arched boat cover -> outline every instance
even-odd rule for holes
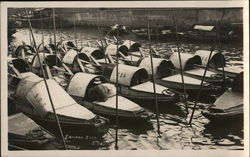
[[[70,65],[74,64],[74,62],[77,56],[77,51],[73,49],[70,49],[64,56],[62,60],[62,62]],[[89,61],[89,58],[86,54],[78,52],[80,53],[78,53],[79,59],[82,59],[86,61]]]
[[[146,80],[148,80],[148,74],[145,68],[142,68],[136,67],[120,64],[118,67],[118,83],[122,85],[129,86],[133,86],[145,81]],[[115,66],[111,73],[110,80],[112,82],[116,82],[116,69],[117,67]]]
[[[106,55],[116,55],[117,51],[117,45],[111,44],[110,44],[106,47],[105,54]],[[128,55],[128,48],[124,45],[118,45],[118,50],[126,56]]]
[[[45,83],[42,78],[36,77],[28,77],[26,78],[21,80],[17,86],[16,95],[27,100],[33,107],[37,113],[35,113],[44,118],[49,112],[53,112],[49,98],[48,93],[45,86]],[[58,85],[55,80],[49,79],[51,80],[47,80],[48,87],[49,87],[52,100],[53,103],[56,111],[57,111],[57,114],[69,116],[77,118],[81,118],[90,119],[95,117],[95,115],[91,112],[85,108],[76,103],[62,87]],[[28,114],[36,114],[30,111],[31,113]],[[22,105],[18,107],[22,108]]]
[[[153,58],[153,66],[154,74],[156,78],[160,78],[165,77],[171,75],[171,70],[169,70],[174,68],[174,67],[173,63],[169,60],[158,58]],[[151,74],[152,76],[151,62],[150,57],[146,57],[144,58],[138,62],[138,67],[145,68],[150,76]]]
[[[61,65],[61,60],[57,56],[53,54],[44,53],[40,53],[38,54],[39,56],[40,60],[42,64],[45,63],[50,67],[54,66],[56,65],[60,67]],[[40,67],[39,60],[38,61],[38,56],[36,55],[35,55],[32,61],[32,67],[36,68]]]
[[[18,58],[8,58],[8,63],[12,63],[12,64],[20,73],[27,72],[29,71],[29,67],[28,63],[23,60],[24,59]]]
[[[142,46],[138,43],[130,40],[125,40],[122,45],[126,46],[130,52],[139,51],[139,47],[140,47]]]
[[[28,45],[21,45],[19,46],[18,46],[14,53],[15,56],[13,57],[19,57],[23,54],[21,54],[23,50],[27,56],[28,55],[35,54],[35,50],[32,46]]]
[[[226,62],[225,64],[225,59],[224,55],[218,52],[213,51],[212,53],[211,60],[209,66],[210,67],[214,68],[218,68],[224,66],[225,66]],[[202,65],[204,66],[208,65],[207,64],[210,53],[210,51],[206,50],[197,50],[195,54],[196,55],[200,56],[202,61]],[[224,64],[222,63],[223,61],[224,63]]]
[[[81,53],[83,53],[87,55],[88,57],[92,56],[96,59],[100,59],[104,58],[104,54],[102,53],[100,49],[91,47],[84,47],[81,49]]]
[[[85,97],[86,93],[87,90],[89,85],[92,81],[93,80],[97,78],[100,79],[101,82],[107,82],[105,78],[103,76],[91,74],[85,73],[76,73],[70,80],[68,85],[67,92],[71,95],[81,97]]]
[[[193,69],[193,65],[196,64],[201,65],[202,63],[200,56],[187,53],[181,53],[181,58],[182,66],[183,70],[189,70]],[[173,53],[170,57],[170,59],[174,65],[175,68],[180,69],[179,56],[177,52],[175,53]]]

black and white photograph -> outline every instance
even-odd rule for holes
[[[142,1],[134,2],[130,1],[116,2],[35,2],[3,3],[1,7],[1,131],[1,148],[5,156],[23,156],[27,155],[42,156],[96,156],[128,155],[135,156],[166,156],[169,150],[172,155],[193,156],[202,153],[208,156],[210,151],[215,156],[247,156],[249,150],[249,39],[248,2],[241,1],[187,2]]]

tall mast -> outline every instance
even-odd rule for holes
[[[179,62],[180,66],[181,74],[182,83],[184,94],[184,98],[186,111],[186,115],[187,117],[189,110],[188,112],[188,107],[187,98],[186,89],[184,81],[183,70],[182,64],[180,51],[179,40],[177,30],[177,26],[176,19],[174,11],[174,9],[172,9],[173,17],[174,24],[175,28],[176,39],[176,43],[178,51]]]
[[[119,77],[118,72],[118,55],[119,51],[118,47],[119,49],[118,43],[119,45],[118,40],[119,36],[119,32],[118,27],[116,31],[117,35],[116,40],[117,44],[116,42],[117,46],[116,59],[116,129],[115,144],[115,149],[118,150],[118,87],[119,89],[118,84],[118,75]]]
[[[44,40],[43,27],[43,23],[42,14],[42,10],[40,10],[40,14],[41,26],[42,42],[42,46],[44,58],[45,58],[44,44]]]
[[[25,7],[26,14],[28,18],[29,27],[31,34],[34,44],[35,49],[38,59],[41,70],[42,71],[43,79],[44,80],[47,91],[49,98],[52,108],[54,114],[59,130],[63,144],[65,150],[66,148],[66,144],[65,142],[63,133],[61,127],[59,119],[56,113],[56,112],[52,99],[49,88],[47,82],[46,78],[45,77],[45,73],[43,68],[42,65],[38,51],[38,49],[36,45],[35,39],[33,34],[32,29],[31,23],[29,18],[27,9]]]
[[[197,95],[193,110],[192,111],[191,117],[190,118],[189,123],[191,126],[193,117],[197,104],[197,103],[199,99],[203,85],[204,79],[206,75],[206,73],[210,63],[213,51],[214,51],[214,48],[216,44],[216,39],[219,37],[217,33],[219,32],[217,30],[216,32],[216,38],[215,38],[213,43],[214,43],[211,48],[209,56],[206,67],[205,68],[204,74],[202,78],[201,85],[200,83],[199,91]],[[222,21],[225,14],[225,13],[224,11],[219,22],[216,22],[216,26],[218,26],[219,27]]]
[[[151,63],[152,77],[153,86],[154,94],[155,104],[156,108],[157,124],[157,128],[158,134],[160,137],[160,131],[159,116],[159,111],[157,97],[156,93],[155,78],[154,74],[153,61],[151,46],[151,42],[150,31],[150,25],[148,17],[147,16],[147,21],[148,33],[149,47],[150,59]]]
[[[55,17],[55,10],[53,7],[52,11],[53,9],[53,20],[54,34],[54,42],[55,48],[55,52],[56,58],[55,56],[56,62],[57,67],[58,66],[57,59],[57,48],[56,35],[56,30]]]

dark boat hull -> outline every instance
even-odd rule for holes
[[[113,119],[114,118],[116,117],[116,109],[114,108],[109,107],[101,105],[87,101],[78,100],[77,102],[83,106],[90,110],[94,113],[101,116]],[[147,120],[149,118],[147,114],[146,114],[144,110],[133,111],[123,110],[122,110],[118,108],[118,112],[117,113],[120,120],[134,120],[138,121],[143,120]]]
[[[119,91],[121,95],[131,100],[144,107],[146,106],[150,106],[155,105],[155,100],[154,93],[145,92],[143,91],[139,91],[132,89],[129,87],[121,86],[121,87]],[[168,105],[172,105],[180,100],[180,97],[175,95],[173,96],[167,96],[159,94],[157,94],[157,99],[158,105],[160,105],[162,107],[167,107]]]
[[[96,122],[92,122],[92,123],[88,121],[84,122],[69,122],[60,120],[60,118],[59,117],[60,124],[65,137],[65,135],[82,136],[88,136],[101,137],[108,132],[109,128],[109,121],[105,120],[106,119],[100,118],[92,121],[98,121]],[[55,120],[46,119],[44,118],[32,117],[32,118],[36,123],[45,128],[51,132],[56,135],[59,135],[59,131],[58,126]]]
[[[234,112],[226,113],[228,112],[222,113],[213,113],[206,111],[201,113],[203,114],[202,115],[211,121],[222,122],[223,122],[227,121],[231,119],[232,120],[236,120],[236,119],[240,120],[243,119],[243,112],[239,111],[240,112]]]

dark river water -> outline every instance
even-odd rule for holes
[[[118,137],[118,146],[120,150],[140,150],[142,149],[157,150],[161,149],[166,150],[180,149],[185,150],[207,150],[211,149],[222,150],[241,150],[244,148],[243,139],[243,123],[231,121],[221,124],[211,123],[209,120],[202,116],[201,112],[210,106],[215,99],[207,103],[199,103],[192,122],[192,127],[188,123],[190,115],[193,108],[194,102],[190,100],[189,103],[189,114],[188,118],[185,117],[184,106],[182,102],[179,102],[174,105],[170,105],[166,104],[166,107],[160,109],[160,118],[159,116],[161,136],[158,136],[157,129],[157,122],[154,107],[146,110],[153,113],[149,123],[134,124],[133,122],[124,122],[119,124]],[[108,133],[101,139],[97,139],[78,137],[74,137],[66,136],[66,142],[69,149],[80,149],[84,150],[88,149],[92,150],[95,149],[100,150],[105,149],[115,149],[115,133],[114,124],[111,124],[111,127]],[[76,34],[79,48],[86,45],[88,40],[95,40],[99,39],[98,30],[91,28],[83,28],[76,28]],[[222,46],[222,52],[225,54],[227,62],[234,59],[242,61],[243,51],[242,53],[242,48],[239,44],[223,43]],[[158,50],[163,57],[178,49],[174,40],[164,41],[160,41],[157,43],[153,39],[152,44],[153,46],[158,45]],[[197,43],[189,41],[181,41],[180,45],[182,49],[189,53],[194,53],[195,50],[202,49],[210,50],[211,44],[207,43]],[[19,29],[16,34],[12,35],[15,37],[11,43],[11,47],[15,47],[23,41],[28,44],[30,44],[28,29]],[[75,41],[74,29],[65,29],[63,30],[58,30],[56,34],[57,40],[58,41],[62,38]],[[52,30],[43,30],[35,29],[34,33],[37,44],[41,43],[42,36],[41,33],[43,32],[46,42],[49,42],[49,38],[53,38]],[[148,48],[148,41],[145,39],[140,39],[131,33],[129,35],[123,36],[120,39],[129,39],[141,43],[144,48]],[[47,144],[40,149],[63,149],[60,139],[55,139],[55,140]]]

